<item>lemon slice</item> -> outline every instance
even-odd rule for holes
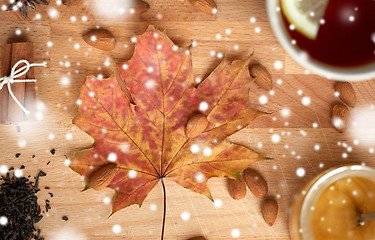
[[[283,12],[289,23],[293,25],[296,30],[308,38],[314,40],[317,36],[321,20],[324,15],[326,8],[328,4],[329,0],[281,0],[281,7]]]

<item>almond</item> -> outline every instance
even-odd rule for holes
[[[96,190],[101,190],[107,187],[112,180],[115,175],[117,171],[117,164],[113,163],[109,163],[105,165],[104,165],[94,172],[90,179],[90,186]]]
[[[270,74],[266,68],[261,64],[255,64],[249,66],[249,72],[251,77],[254,78],[257,85],[264,89],[268,91],[272,90],[273,86],[272,78]]]
[[[228,178],[227,179],[227,188],[229,193],[232,198],[238,200],[243,199],[246,195],[246,184],[243,182],[242,182]]]
[[[147,11],[150,7],[148,3],[141,0],[138,0],[134,1],[130,1],[132,2],[130,7],[129,8],[129,9],[133,9],[134,10],[133,14],[141,14]]]
[[[270,226],[271,226],[275,223],[278,213],[278,203],[273,199],[267,199],[262,203],[261,210],[264,221]]]
[[[190,2],[194,7],[197,10],[206,13],[214,15],[217,11],[217,7],[216,3],[212,0],[190,0]]]
[[[63,0],[62,3],[67,6],[77,6],[82,4],[83,0]]]
[[[252,169],[249,168],[244,171],[244,179],[249,189],[254,195],[256,197],[261,199],[265,197],[268,191],[268,187],[267,183],[263,177],[256,171]]]
[[[201,114],[197,114],[193,116],[192,116],[188,121],[185,128],[185,135],[189,138],[193,138],[197,136],[203,132],[206,128],[208,124],[208,121],[205,115]]]
[[[83,38],[86,43],[94,47],[104,51],[110,51],[114,49],[116,44],[116,40],[112,33],[107,30],[103,29],[92,29],[83,35]]]
[[[206,238],[202,236],[198,236],[198,237],[189,238],[188,240],[206,240]]]
[[[343,104],[339,103],[340,104],[336,104],[332,109],[332,124],[336,129],[337,131],[341,133],[342,132],[346,129],[348,120],[350,115],[348,107]]]
[[[356,95],[354,89],[350,83],[348,82],[342,82],[336,81],[334,87],[336,92],[340,93],[339,94],[340,99],[346,104],[351,107],[355,107],[354,106],[356,102]]]

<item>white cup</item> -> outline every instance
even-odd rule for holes
[[[352,67],[338,67],[322,63],[310,57],[302,50],[298,48],[298,46],[292,44],[291,41],[292,40],[289,34],[283,21],[282,16],[280,4],[280,0],[266,0],[267,7],[268,17],[275,35],[286,52],[297,62],[305,68],[310,70],[313,72],[329,79],[332,79],[344,81],[352,81],[367,80],[375,77],[375,62],[364,65]]]

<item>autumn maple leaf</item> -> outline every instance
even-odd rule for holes
[[[111,177],[108,187],[114,189],[112,214],[134,203],[141,205],[152,188],[161,180],[165,194],[164,179],[171,180],[186,188],[213,199],[206,181],[212,177],[228,177],[240,181],[240,173],[252,163],[260,159],[259,155],[243,146],[229,142],[226,138],[245,127],[261,113],[249,107],[247,84],[251,81],[248,71],[248,67],[251,56],[246,59],[230,62],[224,59],[206,79],[197,85],[194,84],[191,56],[189,49],[178,48],[165,34],[150,26],[144,34],[138,37],[133,57],[127,62],[119,65],[121,76],[129,91],[134,104],[127,98],[114,77],[103,80],[88,76],[81,90],[79,115],[74,119],[74,123],[94,138],[95,142],[92,148],[75,153],[70,166],[73,170],[84,176],[88,184],[95,173],[109,164],[116,166],[116,172]],[[201,113],[207,118],[208,124],[204,131],[196,137],[188,138],[184,132],[189,118]]]

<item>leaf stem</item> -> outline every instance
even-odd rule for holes
[[[163,177],[161,177],[161,181],[163,189],[164,200],[164,204],[163,219],[162,227],[161,240],[165,239],[164,238],[165,221],[166,219],[166,190],[164,182]]]

